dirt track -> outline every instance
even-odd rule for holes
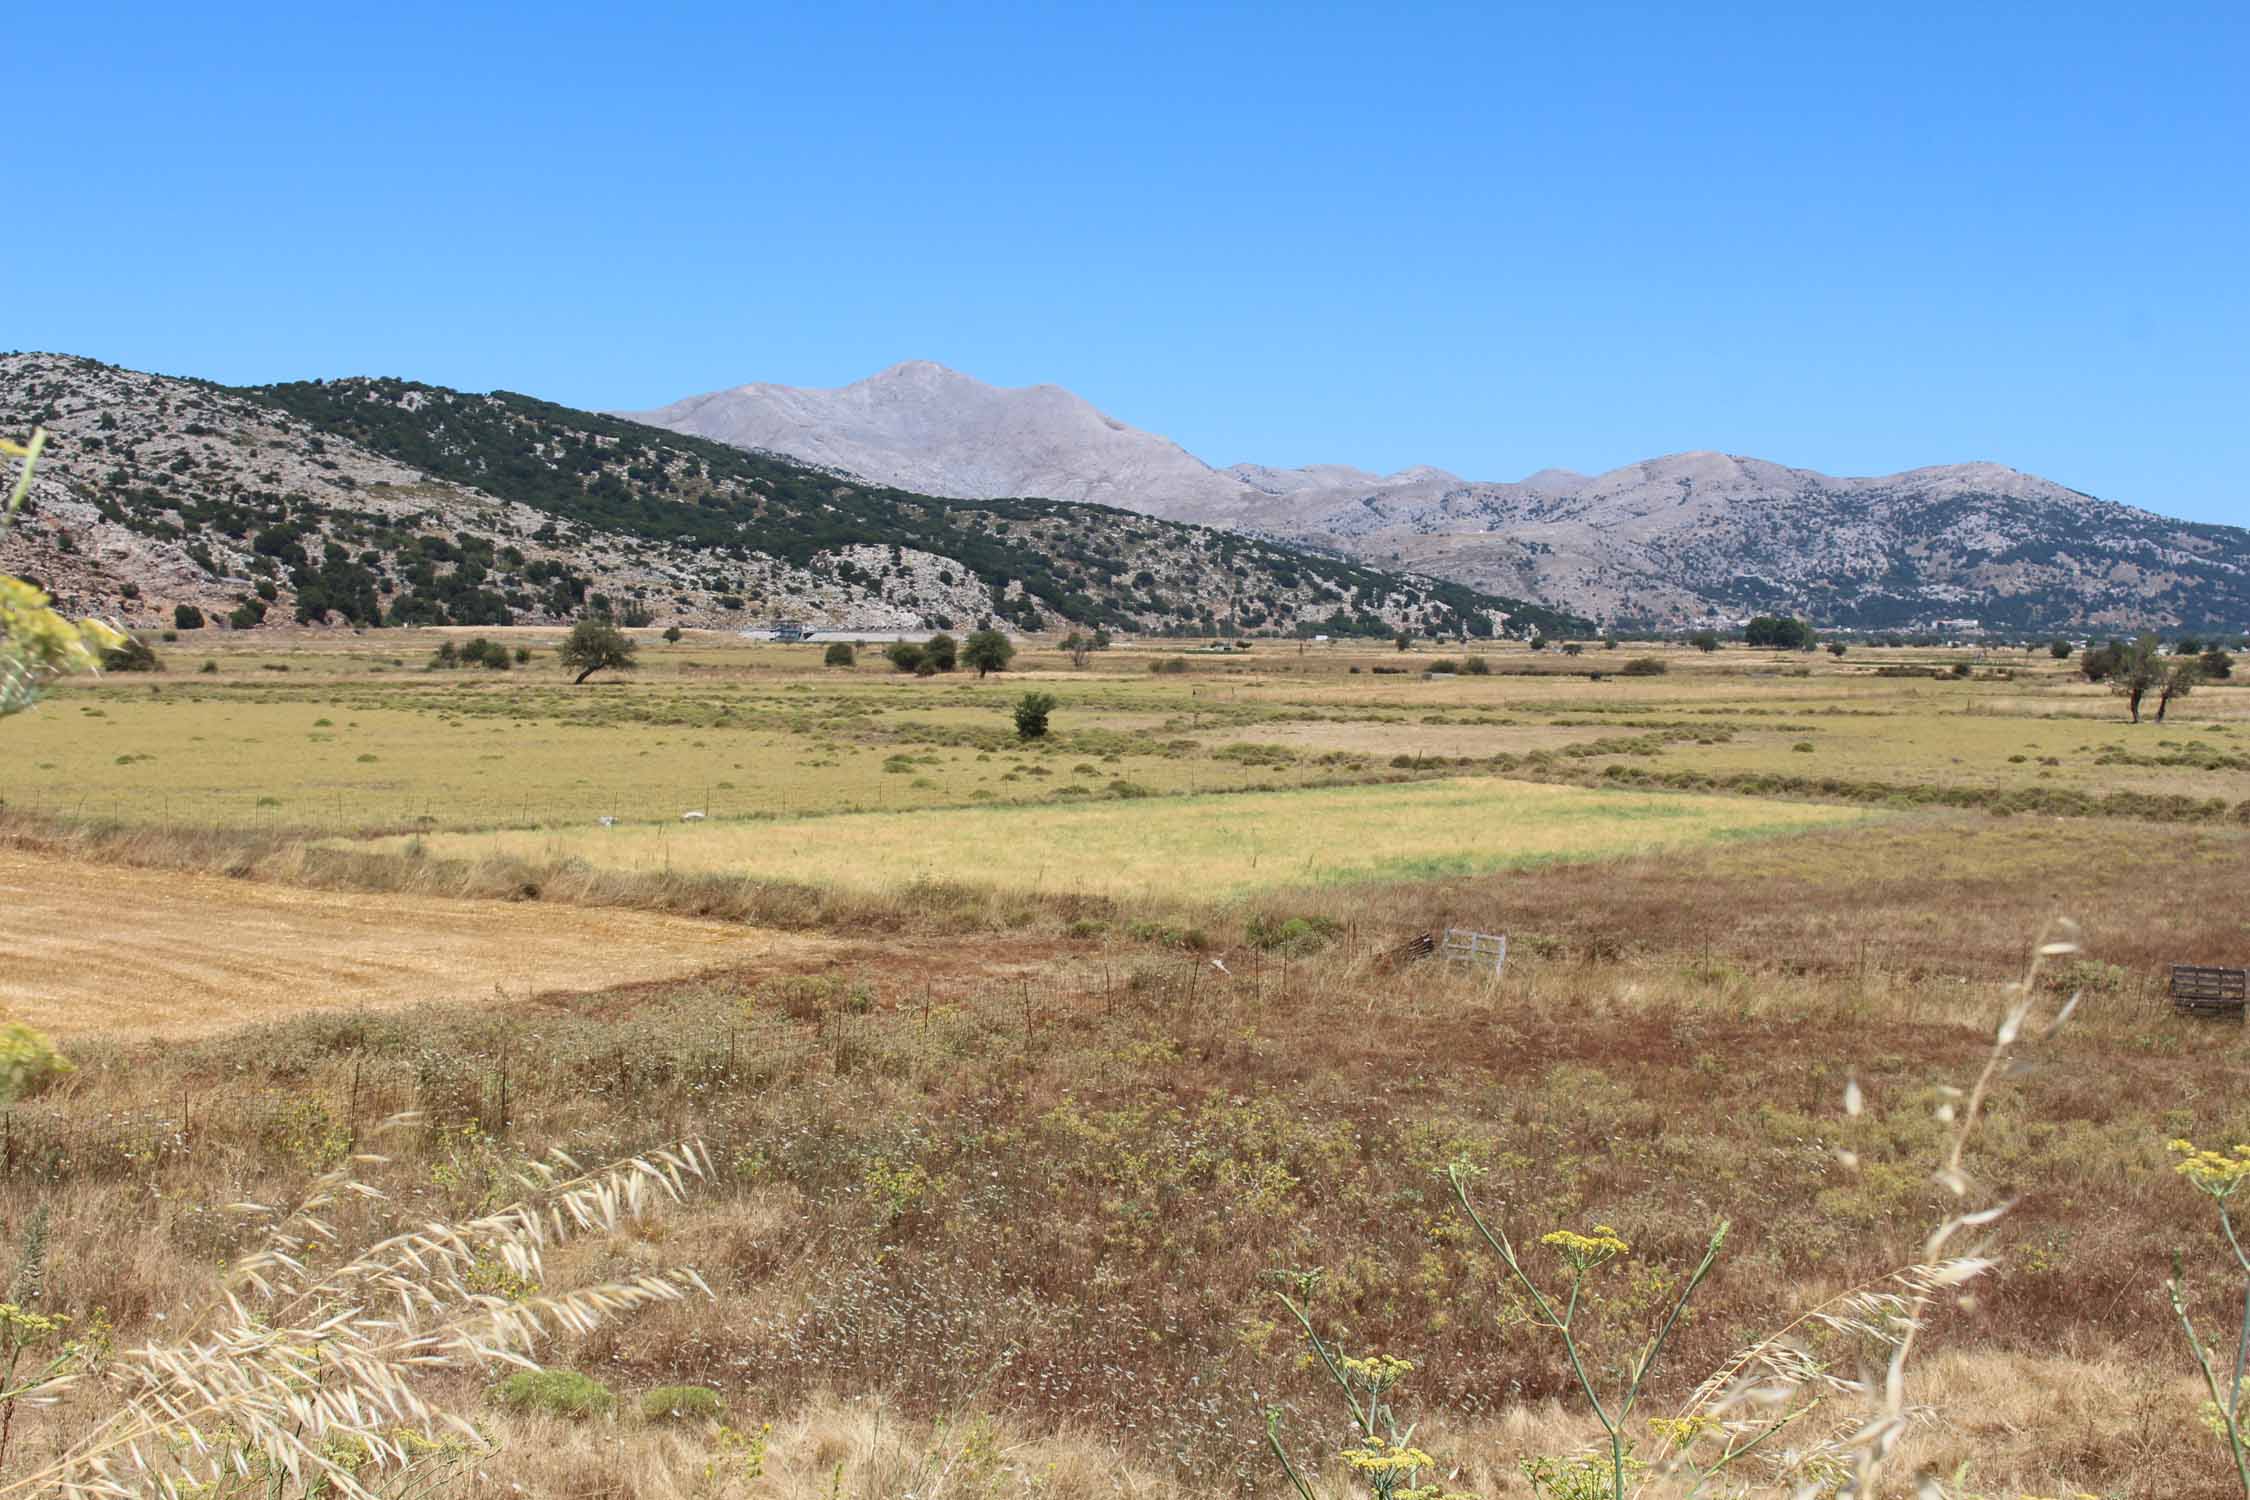
[[[207,876],[82,863],[0,849],[0,1017],[20,1019],[55,1035],[92,1032],[190,1034],[308,1009],[404,1006],[423,1001],[594,989],[776,959],[801,960],[845,948],[832,940],[658,914],[549,905],[306,890]]]

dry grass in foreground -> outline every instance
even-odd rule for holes
[[[1380,966],[1375,927],[1328,936],[1307,920],[1271,952],[1088,942],[1036,980],[964,983],[877,966],[825,976],[658,986],[496,1009],[314,1017],[177,1045],[82,1044],[77,1073],[13,1112],[0,1153],[0,1228],[15,1246],[42,1206],[55,1226],[45,1306],[130,1341],[194,1296],[212,1264],[244,1248],[226,1202],[279,1199],[351,1150],[369,1122],[411,1106],[429,1121],[374,1178],[398,1223],[475,1213],[548,1146],[608,1158],[695,1136],[711,1150],[714,1181],[679,1210],[590,1237],[549,1265],[556,1285],[617,1281],[677,1264],[698,1267],[718,1297],[565,1342],[557,1361],[607,1385],[617,1409],[575,1421],[503,1412],[474,1380],[450,1388],[504,1444],[440,1492],[598,1495],[1273,1494],[1262,1409],[1281,1405],[1290,1434],[1321,1433],[1320,1392],[1271,1295],[1273,1272],[1324,1267],[1317,1317],[1347,1347],[1410,1357],[1428,1443],[1469,1465],[1456,1484],[1493,1496],[1526,1494],[1516,1463],[1590,1438],[1551,1343],[1513,1320],[1506,1285],[1446,1202],[1441,1169],[1461,1157],[1485,1168],[1479,1203],[1516,1233],[1615,1223],[1635,1254],[1589,1296],[1591,1336],[1639,1328],[1724,1214],[1736,1228],[1653,1393],[1663,1411],[1740,1344],[1814,1301],[1910,1262],[1943,1200],[1929,1180],[1941,1083],[1962,1082],[1989,1044],[1998,991],[1982,978],[1874,965],[1795,973],[1745,951],[1710,962],[1696,943],[1597,957],[1568,941],[1527,945],[1504,980]],[[1912,1453],[1986,1494],[2224,1495],[2230,1476],[2193,1412],[2162,1289],[2172,1249],[2209,1243],[2208,1219],[2169,1170],[2167,1138],[2250,1139],[2233,1081],[2247,1053],[2239,1032],[2178,1021],[2111,976],[2143,938],[2110,921],[2089,930],[2079,1019],[1997,1103],[1968,1167],[2016,1205],[1976,1305],[1944,1313],[1915,1372]],[[635,1411],[660,1386],[709,1386],[723,1405],[709,1420],[649,1425]],[[22,1413],[19,1452],[48,1451],[69,1428]],[[1711,897],[1751,911],[1771,888],[1747,881]],[[1849,1120],[1837,1104],[1856,1077],[1871,1109]]]

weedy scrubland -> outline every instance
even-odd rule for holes
[[[1884,1468],[1924,1412],[1908,1402],[1908,1362],[1936,1307],[1997,1267],[1980,1249],[1948,1251],[1964,1231],[1980,1237],[2009,1211],[2005,1201],[1968,1207],[1983,1191],[1964,1169],[1967,1150],[2001,1079],[2022,1067],[2026,1029],[2042,1007],[2041,965],[2080,951],[2068,937],[2040,944],[1995,1031],[1990,1052],[1969,1090],[1945,1088],[1933,1116],[1947,1130],[1933,1180],[1958,1202],[1924,1240],[1916,1263],[1811,1307],[1730,1357],[1700,1384],[1675,1416],[1645,1419],[1647,1445],[1634,1413],[1670,1340],[1719,1261],[1730,1227],[1721,1219],[1688,1269],[1659,1290],[1642,1316],[1653,1324],[1635,1353],[1597,1356],[1579,1314],[1595,1305],[1594,1278],[1633,1249],[1611,1224],[1549,1230],[1538,1241],[1559,1262],[1560,1292],[1544,1288],[1507,1233],[1476,1208],[1469,1186],[1484,1170],[1465,1156],[1445,1172],[1457,1207],[1522,1298],[1521,1321],[1556,1337],[1578,1392],[1600,1427],[1600,1440],[1589,1452],[1526,1455],[1519,1467],[1535,1493],[1561,1500],[1624,1499],[1628,1493],[1697,1496],[1714,1489],[1745,1493],[1754,1468],[1766,1487],[1800,1497],[1876,1495]],[[1338,1456],[1374,1500],[1449,1500],[1455,1493],[1417,1480],[1440,1464],[1402,1429],[1386,1397],[1415,1366],[1394,1353],[1346,1356],[1323,1341],[1305,1307],[1284,1293],[1280,1298],[1345,1398],[1353,1430]],[[2231,1160],[2174,1142],[2191,1155],[2185,1171],[2217,1199],[2232,1243],[2223,1197],[2250,1168],[2250,1148]],[[1810,1327],[1857,1336],[1867,1345],[1857,1378],[1800,1339]],[[1314,1496],[1282,1440],[1278,1410],[1269,1414],[1269,1446],[1300,1500]],[[2053,1009],[2042,1040],[2052,1040],[2084,997],[2079,991]],[[1856,1078],[1845,1087],[1841,1108],[1848,1118],[1861,1115],[1865,1098]],[[2222,1416],[2239,1468],[2243,1460],[2231,1403]],[[1858,1153],[1837,1146],[1838,1164],[1856,1173]],[[1303,1294],[1319,1285],[1316,1273],[1296,1278]],[[2246,1307],[2244,1342],[2250,1347],[2250,1307]]]
[[[1571,1324],[1605,1393],[1628,1380],[1637,1346],[1678,1305],[1722,1216],[1727,1242],[1647,1370],[1636,1412],[1694,1424],[1699,1388],[1777,1328],[1838,1381],[1859,1381],[1902,1309],[1921,1325],[1890,1474],[1940,1473],[1953,1494],[2215,1495],[2232,1480],[2222,1444],[2190,1419],[2199,1400],[2160,1286],[2171,1247],[2207,1238],[2164,1148],[2173,1136],[2250,1134],[2229,1088],[2240,1040],[2099,987],[2006,1091],[1987,1091],[1959,1169],[2014,1202],[1966,1304],[1939,1277],[1899,1280],[1962,1200],[1930,1173],[1953,1149],[1948,1079],[1974,1075],[1990,1055],[1999,977],[1790,969],[1735,953],[1736,975],[1710,979],[1697,952],[1607,957],[1530,945],[1498,980],[1425,964],[1393,972],[1367,928],[1264,952],[1209,918],[1208,952],[1100,937],[1017,978],[865,964],[796,977],[762,972],[509,1005],[297,1020],[178,1045],[81,1041],[76,1067],[10,1111],[0,1229],[17,1248],[47,1208],[42,1315],[128,1346],[163,1336],[213,1263],[256,1248],[225,1204],[278,1199],[400,1108],[424,1118],[362,1174],[403,1224],[474,1217],[553,1142],[605,1159],[699,1138],[712,1175],[664,1215],[550,1254],[544,1285],[623,1280],[694,1265],[716,1301],[664,1306],[553,1345],[551,1362],[614,1393],[603,1414],[520,1412],[488,1395],[489,1378],[435,1375],[435,1395],[474,1418],[483,1483],[587,1494],[1274,1494],[1266,1413],[1297,1443],[1330,1428],[1334,1386],[1271,1296],[1276,1274],[1321,1270],[1309,1313],[1334,1350],[1411,1360],[1412,1446],[1445,1462],[1414,1481],[1489,1497],[1535,1494],[1525,1463],[1577,1464],[1602,1432],[1555,1337],[1452,1195],[1452,1165],[1481,1167],[1470,1199],[1492,1227],[1613,1233],[1630,1248],[1588,1274]],[[681,1385],[717,1391],[722,1416],[647,1424],[645,1398]],[[2037,988],[2054,1005],[2111,950],[2107,918]],[[1350,1494],[1352,1439],[1298,1460],[1315,1495]],[[61,1442],[53,1411],[22,1412],[19,1454]],[[536,1295],[501,1263],[473,1273],[488,1296]],[[1660,1465],[1664,1434],[1640,1426],[1640,1461]],[[1820,1433],[1848,1402],[1825,1394]]]

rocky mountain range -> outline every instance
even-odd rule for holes
[[[1670,455],[1591,476],[1550,468],[1515,482],[1476,482],[1427,466],[1382,476],[1343,466],[1212,468],[1164,437],[1132,428],[1058,386],[1000,389],[923,360],[829,391],[760,384],[684,399],[636,419],[928,493],[981,499],[1030,494],[1092,503],[1291,541],[1574,610],[1620,625],[1674,627],[1787,610],[1836,628],[1891,629],[1969,619],[1993,630],[2130,629],[2144,625],[2239,630],[2250,617],[2250,531],[2168,519],[1993,463],[1954,464],[1871,478],[1844,478],[1711,451]]]
[[[66,608],[146,627],[246,629],[288,623],[312,625],[552,623],[604,609],[631,623],[743,628],[781,617],[825,627],[964,629],[990,619],[1017,628],[1101,627],[1130,632],[1552,633],[1587,622],[1547,608],[1226,530],[1043,498],[969,501],[906,491],[790,460],[509,393],[472,394],[400,379],[342,379],[243,389],[154,375],[60,354],[0,354],[0,430],[18,436],[39,425],[52,434],[24,517],[0,544],[0,570],[38,579]]]

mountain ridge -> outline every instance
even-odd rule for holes
[[[2168,518],[1989,460],[1925,466],[1886,475],[1839,476],[1710,449],[1662,455],[1593,475],[1545,468],[1516,481],[1474,481],[1429,465],[1379,475],[1344,464],[1211,466],[1166,438],[1131,427],[1057,386],[995,387],[931,361],[909,361],[831,391],[754,383],[638,414],[636,420],[818,461],[842,471],[969,499],[1038,493],[1295,541],[1629,624],[1675,627],[1787,608],[1842,627],[1881,628],[1971,617],[1994,629],[2133,627],[2239,628],[2250,616],[2250,531]]]
[[[215,626],[558,623],[596,607],[655,623],[740,629],[779,616],[863,629],[967,628],[988,619],[1017,629],[1091,627],[1155,634],[1413,630],[1486,635],[1584,626],[1562,612],[1262,539],[1105,508],[1035,498],[968,502],[869,485],[801,464],[508,392],[473,393],[399,379],[353,378],[242,388],[133,371],[70,355],[0,354],[0,432],[44,426],[52,435],[23,518],[0,543],[0,570],[36,578],[72,612],[100,614],[139,628],[172,626],[183,607]]]

